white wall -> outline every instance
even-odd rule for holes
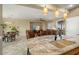
[[[2,24],[2,5],[0,3],[0,24]],[[0,25],[0,37],[2,34],[2,27]]]
[[[70,36],[79,34],[79,16],[74,16],[76,17],[72,17],[66,20],[66,35],[69,35]]]
[[[2,42],[1,38],[2,34],[2,27],[0,26],[0,56],[2,53]],[[0,25],[2,23],[2,5],[0,3]]]
[[[18,26],[17,30],[19,30],[21,36],[22,34],[23,36],[26,35],[26,30],[30,30],[30,22],[40,22],[43,30],[46,30],[48,28],[46,27],[51,28],[49,29],[54,29],[55,27],[55,22],[53,21],[47,21],[49,22],[43,21],[38,21],[40,20],[36,21],[38,20],[32,20],[28,19],[30,20],[22,19],[14,19],[8,18],[4,18],[3,20],[4,22],[8,22],[12,23],[16,28]],[[50,27],[47,26],[47,23],[51,24],[48,26]],[[8,31],[9,29],[8,28],[4,31]]]
[[[6,19],[6,18],[3,19],[4,20],[4,22],[9,22],[12,23],[16,27],[18,26],[18,28],[17,29],[19,30],[20,33],[20,35],[24,36],[24,35],[26,35],[26,30],[30,30],[30,22],[37,22],[37,21],[31,21],[31,20],[21,19],[21,20],[20,19],[10,19],[10,18],[9,19]],[[42,22],[42,21],[40,21],[41,22],[42,29],[45,30],[47,28],[47,22]],[[9,31],[9,28],[6,29],[5,31]],[[39,21],[38,21],[39,22]]]
[[[11,19],[4,19],[4,22],[9,22],[13,24],[17,29],[18,30],[19,30],[21,36],[25,36],[26,34],[26,30],[29,30],[30,28],[30,24],[28,20],[23,20]],[[8,29],[4,31],[6,31],[10,30],[7,28]]]

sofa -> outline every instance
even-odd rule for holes
[[[46,29],[48,30],[26,30],[26,35],[27,39],[32,38],[39,36],[50,35],[55,35],[56,34],[56,30],[51,29],[53,30]]]

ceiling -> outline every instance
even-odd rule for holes
[[[56,8],[57,8],[61,9],[61,13],[59,17],[60,19],[63,15],[63,12],[65,8],[69,10],[70,11],[77,7],[78,7],[78,5],[66,4],[55,4],[47,5],[46,6],[49,10],[49,11],[48,15],[44,15],[43,12],[43,7],[46,5],[41,4],[42,5],[38,4],[17,4],[19,5],[11,4],[4,4],[3,7],[3,18],[7,18],[16,19],[23,19],[30,20],[28,19],[33,20],[39,20],[40,18],[44,20],[51,20],[56,19],[55,14],[54,16],[54,11],[52,11]]]

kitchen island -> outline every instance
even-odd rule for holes
[[[42,36],[29,39],[28,40],[28,45],[29,51],[31,54],[32,55],[60,55],[66,52],[75,48],[79,46],[79,43],[75,41],[72,39],[73,40],[69,39],[64,39],[66,38],[60,39],[59,38],[55,41],[54,39],[54,35],[45,35],[47,36]]]

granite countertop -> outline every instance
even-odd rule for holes
[[[58,55],[66,52],[70,50],[79,46],[79,44],[75,42],[68,39],[60,40],[59,37],[57,41],[54,41],[54,36],[52,35],[48,35],[46,36],[42,36],[29,39],[28,38],[28,42],[26,43],[28,43],[28,47],[31,54],[34,55]]]

